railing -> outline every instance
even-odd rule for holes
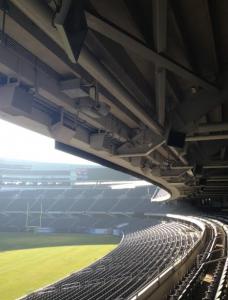
[[[155,285],[160,283],[159,282],[163,279],[161,278],[167,277],[172,274],[174,269],[178,270],[199,245],[202,241],[205,235],[205,232],[206,228],[203,222],[199,220],[192,218],[178,215],[168,214],[167,215],[163,214],[149,214],[149,213],[146,215],[152,215],[158,217],[165,217],[177,220],[188,222],[191,224],[194,224],[200,228],[201,232],[201,236],[195,244],[180,258],[175,261],[171,266],[167,266],[163,271],[163,272],[159,274],[149,283],[144,287],[135,292],[133,296],[131,296],[127,299],[131,300],[135,300],[139,298],[143,298],[143,293],[144,295],[147,291],[152,290]]]

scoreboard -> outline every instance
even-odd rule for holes
[[[86,181],[88,178],[89,180],[88,175],[88,169],[84,168],[78,168],[80,169],[76,169],[76,180],[79,181]]]

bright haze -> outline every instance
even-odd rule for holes
[[[0,152],[0,157],[5,158],[23,160],[32,161],[60,163],[84,164],[88,164],[90,165],[95,163],[64,153],[55,149],[54,140],[52,139],[34,132],[15,125],[11,123],[4,121],[0,119],[0,137],[1,141]]]

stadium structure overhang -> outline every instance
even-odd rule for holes
[[[170,192],[172,199],[205,197],[209,194],[216,198],[226,197],[228,193],[227,177],[228,159],[228,95],[226,58],[226,26],[220,26],[228,22],[224,15],[224,11],[228,11],[228,3],[204,3],[198,6],[198,1],[177,1],[174,6],[172,1],[130,1],[126,0],[110,1],[99,0],[83,1],[83,7],[71,1],[33,0],[0,0],[0,17],[3,25],[0,35],[0,118],[30,129],[55,139],[57,148],[157,184]],[[64,16],[68,18],[65,25]]]

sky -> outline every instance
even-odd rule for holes
[[[57,150],[55,150],[54,141],[53,139],[44,136],[2,120],[0,118],[0,158],[5,158],[23,160],[45,162],[61,163],[82,164],[94,164],[88,161],[65,153]]]

